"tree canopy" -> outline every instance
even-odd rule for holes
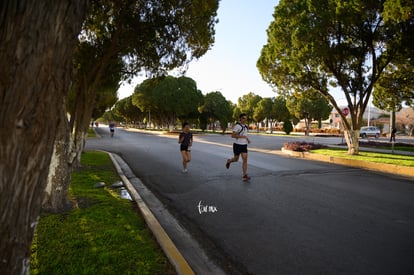
[[[220,126],[223,131],[225,131],[227,127],[228,122],[230,122],[232,118],[232,106],[231,102],[227,101],[225,97],[218,91],[214,91],[216,92],[211,92],[206,94],[204,98],[204,104],[200,106],[199,110],[203,117],[206,117],[209,121],[211,123],[218,121],[220,122]]]
[[[78,99],[87,102],[84,108],[77,112],[85,113],[86,118],[80,122],[80,127],[85,128],[90,115],[92,102],[103,87],[107,87],[108,79],[118,87],[120,82],[129,78],[142,70],[152,75],[161,75],[170,70],[185,65],[194,58],[198,58],[206,52],[214,42],[215,26],[217,19],[218,0],[174,1],[141,0],[129,1],[97,0],[92,2],[80,36],[75,63],[74,89]]]
[[[203,94],[197,89],[196,82],[190,78],[184,77],[163,76],[146,80],[135,88],[132,100],[133,104],[144,112],[151,112],[151,119],[155,121],[160,125],[168,124],[174,126],[178,118],[179,119],[184,120],[190,118],[194,118],[195,114],[198,114],[198,107],[203,103]]]
[[[81,152],[84,146],[87,131],[91,118],[98,116],[106,109],[112,106],[116,99],[116,92],[121,82],[129,79],[139,72],[144,71],[150,75],[161,75],[172,68],[184,67],[189,61],[202,55],[210,48],[214,41],[214,26],[217,21],[216,16],[218,5],[218,0],[199,1],[169,1],[147,0],[118,1],[110,0],[89,1],[89,6],[86,18],[83,22],[80,34],[74,35],[78,42],[73,62],[74,68],[69,103],[70,121],[68,134],[71,142],[64,140],[55,140],[56,145],[67,144],[67,148],[55,150],[54,155],[58,156],[59,164],[52,166],[51,173],[55,175],[54,181],[49,180],[48,189],[58,191],[50,194],[64,195],[68,189],[70,173],[60,173],[59,179],[53,169],[61,171],[68,171],[80,161]],[[57,197],[50,195],[50,200],[58,201]],[[64,186],[64,192],[59,192],[60,186]],[[62,155],[67,154],[66,161]],[[64,134],[57,136],[66,138]],[[67,169],[59,167],[66,165]],[[116,118],[116,113],[111,115]]]
[[[268,42],[263,48],[257,66],[264,80],[276,86],[281,93],[290,93],[314,89],[327,98],[341,116],[345,129],[349,153],[358,154],[358,142],[359,130],[363,121],[363,116],[375,83],[381,78],[387,65],[397,58],[399,53],[410,46],[403,42],[406,32],[397,21],[384,20],[384,1],[368,1],[358,0],[354,1],[322,0],[281,0],[273,13],[274,19],[267,31],[268,37]],[[331,92],[334,87],[341,89],[347,101],[350,112],[351,119],[347,121]]]
[[[124,120],[125,122],[130,123],[138,123],[143,121],[144,115],[140,108],[133,104],[132,99],[132,95],[130,96],[125,98],[118,101],[115,105],[113,110],[116,115],[121,116]]]
[[[257,106],[254,110],[254,114],[253,116],[255,121],[261,121],[266,119],[270,121],[284,121],[290,119],[290,115],[289,111],[286,106],[286,101],[284,96],[279,96],[275,98],[263,98],[258,102]]]
[[[249,120],[254,120],[257,122],[254,117],[254,112],[257,107],[259,102],[262,98],[262,97],[252,92],[249,93],[244,95],[238,99],[238,108],[240,111],[240,113],[245,113],[247,116]]]
[[[125,72],[137,73],[143,69],[150,73],[164,73],[169,70],[179,67],[192,59],[201,57],[210,47],[214,43],[215,26],[217,19],[218,0],[201,0],[169,1],[147,0],[124,1],[102,0],[93,1],[93,3],[84,26],[81,39],[99,47],[107,58],[114,55],[121,55],[126,65]]]
[[[401,40],[404,45],[409,45],[398,52],[397,56],[385,69],[384,74],[375,85],[373,96],[373,101],[374,105],[384,110],[393,111],[397,111],[401,109],[403,104],[414,107],[414,48],[410,45],[414,44],[414,0],[396,1],[389,0],[384,2],[384,11],[383,13],[385,22],[392,22],[398,24],[401,30]]]
[[[293,95],[289,97],[286,102],[289,112],[293,115],[298,119],[304,119],[306,126],[306,135],[310,134],[309,133],[310,127],[312,121],[315,120],[319,122],[319,129],[321,126],[321,121],[329,118],[330,113],[331,115],[332,108],[329,104],[327,100],[319,94],[314,92],[305,92],[307,93]]]

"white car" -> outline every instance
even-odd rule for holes
[[[367,126],[365,127],[361,127],[360,131],[360,135],[362,138],[366,138],[371,136],[377,138],[379,138],[380,134],[380,129],[378,127],[372,126]]]

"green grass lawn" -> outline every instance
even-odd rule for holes
[[[407,156],[392,154],[384,153],[368,152],[360,151],[359,155],[356,156],[352,155],[348,155],[347,150],[338,148],[330,148],[328,149],[320,149],[310,151],[314,153],[344,158],[351,159],[362,160],[377,163],[382,163],[399,165],[404,166],[414,167],[414,156]]]
[[[88,133],[87,137],[90,138],[92,138],[97,137],[95,132],[93,128],[89,127],[88,129]]]
[[[394,146],[394,150],[401,151],[414,152],[414,147],[412,146]],[[391,152],[392,148],[391,146],[380,146],[375,148],[389,150],[390,150]]]
[[[72,198],[77,202],[78,206],[69,212],[60,214],[43,214],[40,219],[32,247],[31,274],[175,274],[175,271],[158,245],[135,206],[132,202],[120,198],[117,191],[113,190],[109,187],[94,189],[95,182],[105,182],[108,186],[119,180],[108,155],[100,152],[89,152],[82,155],[82,168],[72,174],[71,193]]]

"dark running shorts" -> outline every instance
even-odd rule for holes
[[[190,150],[189,149],[188,147],[190,146],[181,144],[180,147],[180,151],[192,151]]]
[[[242,145],[234,143],[233,145],[233,149],[234,155],[240,155],[242,153],[248,153],[247,147],[247,143],[246,145]]]

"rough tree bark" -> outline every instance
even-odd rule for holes
[[[358,130],[349,130],[345,129],[344,132],[344,136],[347,143],[348,149],[348,154],[353,155],[358,155],[359,153],[359,135],[360,131]]]
[[[351,119],[348,121],[341,108],[339,108],[335,101],[331,100],[330,102],[333,104],[338,113],[341,117],[342,125],[344,129],[344,136],[347,144],[348,150],[348,154],[353,155],[359,155],[359,140],[360,128],[362,123],[363,113],[360,109],[352,107],[350,103],[349,107],[351,115]]]
[[[55,1],[1,0],[0,6],[0,124],[4,128],[0,132],[0,248],[0,274],[29,274],[30,248],[40,210],[49,169],[57,127],[60,119],[59,112],[63,99],[69,89],[71,64],[74,46],[87,8],[87,0]]]
[[[311,122],[313,121],[307,116],[304,117],[305,123],[305,136],[309,136],[310,134]]]
[[[61,114],[60,115],[61,119],[57,129],[51,162],[49,169],[48,179],[42,204],[43,211],[56,213],[65,211],[72,208],[72,203],[69,197],[69,188],[71,177],[73,158],[71,153],[72,145],[70,134],[69,125],[66,112],[66,104],[64,101],[62,107],[60,110]]]

